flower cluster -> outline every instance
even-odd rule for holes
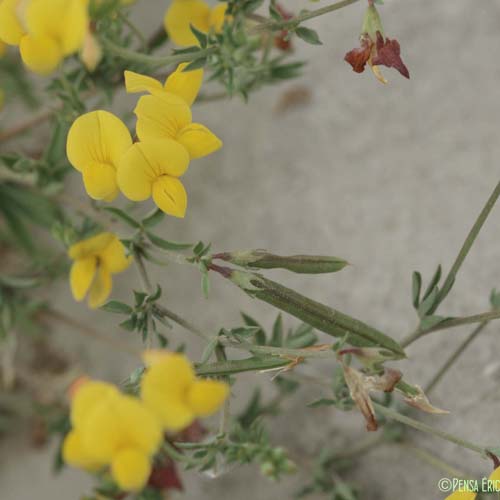
[[[68,251],[69,256],[74,261],[70,273],[70,284],[73,296],[77,301],[81,301],[88,293],[88,303],[91,308],[96,308],[104,304],[111,292],[112,284],[111,275],[125,270],[130,264],[131,258],[126,256],[124,247],[116,235],[108,232],[103,232],[92,237],[81,241],[71,246]]]
[[[164,20],[165,29],[174,43],[180,46],[187,46],[198,45],[199,43],[192,31],[191,26],[203,33],[207,33],[211,30],[217,33],[221,30],[226,16],[227,4],[223,2],[212,8],[203,0],[173,0],[166,12]]]
[[[67,142],[67,153],[70,163],[82,174],[85,188],[90,197],[99,200],[112,201],[120,190],[129,200],[142,201],[152,197],[157,206],[166,213],[178,217],[184,217],[187,206],[187,194],[179,178],[186,172],[191,159],[201,158],[219,149],[223,144],[206,126],[192,121],[191,105],[197,96],[203,80],[203,70],[183,71],[187,65],[181,64],[167,79],[163,85],[153,78],[128,71],[125,72],[126,89],[129,93],[144,92],[149,94],[139,98],[135,111],[137,119],[136,131],[139,142],[134,143],[127,128],[119,118],[108,112],[100,110],[81,115],[73,124],[69,132]]]
[[[63,444],[63,457],[65,462],[73,466],[94,472],[109,469],[114,480],[123,491],[136,491],[142,489],[147,483],[152,471],[152,462],[164,439],[163,431],[178,431],[184,429],[197,417],[207,416],[217,411],[228,395],[228,387],[225,383],[213,380],[197,380],[191,364],[185,355],[163,351],[150,351],[145,353],[145,361],[150,365],[143,376],[139,398],[123,394],[114,386],[103,382],[87,380],[74,389],[71,407],[71,430],[67,435]]]
[[[88,31],[89,24],[88,9],[88,0],[0,0],[0,40],[10,45],[19,46],[21,57],[26,66],[34,72],[45,75],[53,72],[64,58],[79,51],[83,44]]]

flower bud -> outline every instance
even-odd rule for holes
[[[102,49],[94,34],[89,31],[87,31],[82,48],[81,52],[80,57],[85,66],[89,72],[93,72],[96,68],[100,62],[102,58]]]

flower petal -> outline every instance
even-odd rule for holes
[[[96,200],[102,200],[111,201],[116,198],[119,192],[116,177],[116,171],[114,167],[107,163],[90,162],[92,163],[87,164],[82,173],[85,189],[90,197]]]
[[[115,235],[109,232],[101,232],[89,238],[80,241],[69,247],[68,252],[69,257],[75,260],[91,256],[95,256],[110,244]]]
[[[181,46],[198,45],[198,41],[190,29],[190,25],[205,33],[209,31],[209,23],[210,9],[207,3],[202,0],[173,0],[166,13],[164,20],[165,29],[174,43]]]
[[[72,266],[70,272],[70,285],[73,296],[76,301],[81,301],[87,293],[91,285],[95,275],[97,260],[95,257],[86,257],[75,261]]]
[[[133,143],[130,134],[124,123],[116,116],[106,111],[100,110],[84,114],[76,119],[69,130],[67,141],[67,157],[76,170],[83,171],[87,165],[93,162],[107,163],[115,167],[123,154]]]
[[[222,141],[209,130],[208,128],[201,124],[196,123],[192,123],[184,128],[178,134],[177,139],[187,150],[192,159],[200,158],[216,151],[222,147]]]
[[[139,450],[132,448],[123,448],[113,458],[111,465],[111,473],[113,478],[122,491],[136,491],[140,490],[145,486],[151,471],[151,466],[149,457]]]
[[[95,461],[88,453],[82,442],[81,435],[77,432],[73,430],[67,434],[64,440],[62,448],[62,457],[65,463],[75,467],[82,468],[90,472],[93,472],[98,470],[105,465],[105,463]]]
[[[191,106],[195,100],[202,84],[204,74],[202,69],[185,72],[182,70],[189,64],[185,63],[181,63],[171,75],[167,79],[164,86],[166,92],[170,92],[184,99],[189,106]]]
[[[183,185],[177,178],[165,175],[158,178],[153,185],[153,199],[156,205],[163,211],[168,214],[177,217],[184,218],[187,207],[187,194]]]
[[[227,3],[223,2],[217,5],[211,9],[209,19],[209,24],[210,28],[213,28],[216,33],[219,33],[222,29],[226,15],[227,7]]]
[[[126,91],[129,93],[150,92],[150,93],[155,90],[162,90],[162,86],[159,81],[151,77],[130,71],[126,70],[124,73]]]
[[[192,122],[191,110],[185,101],[181,98],[173,94],[164,92],[160,95],[147,95],[140,98],[134,111],[137,117],[136,132],[141,141],[151,138],[175,138],[180,130]]]
[[[123,271],[128,268],[132,260],[130,256],[126,257],[126,250],[124,246],[118,238],[115,235],[112,240],[99,254],[100,261],[104,264],[105,268],[109,270],[110,273],[118,273]]]
[[[64,55],[69,55],[79,50],[83,45],[88,28],[89,23],[87,2],[80,0],[69,0],[62,20],[58,20],[60,25],[59,30],[59,37]]]
[[[153,185],[158,178],[164,175],[168,175],[176,177],[181,176],[189,166],[189,156],[185,148],[176,141],[169,139],[151,139],[143,142],[135,143],[122,158],[118,169],[117,178],[119,187],[125,196],[134,201],[144,200],[151,196]]]
[[[22,26],[17,15],[18,0],[4,0],[0,2],[0,39],[6,43],[12,45],[19,45],[21,39],[25,33],[25,31]]]
[[[21,38],[20,45],[20,51],[21,57],[25,65],[32,71],[41,75],[47,75],[54,71],[62,60],[63,55],[60,46],[53,38],[46,36],[34,36],[28,35]]]
[[[112,286],[112,281],[110,272],[102,265],[100,265],[97,270],[97,273],[92,284],[90,288],[88,299],[89,307],[92,309],[98,308],[104,304],[108,298],[111,292]]]
[[[220,407],[228,396],[229,392],[229,388],[226,383],[215,380],[198,380],[191,385],[188,394],[188,401],[190,408],[194,411],[197,416],[204,417],[208,416],[216,412]]]

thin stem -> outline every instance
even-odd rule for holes
[[[311,11],[306,11],[291,19],[280,21],[270,20],[257,25],[250,29],[248,33],[257,33],[263,31],[274,31],[296,26],[301,23],[308,20],[340,9],[355,3],[360,0],[343,0],[333,4]]]
[[[162,305],[156,304],[153,306],[157,314],[169,319],[174,322],[181,326],[188,331],[207,341],[213,340],[211,336],[196,326],[175,313],[171,311]]]
[[[167,56],[156,56],[144,54],[128,49],[122,47],[104,38],[102,40],[105,49],[114,55],[130,62],[135,62],[147,64],[154,66],[163,66],[196,60],[197,59],[208,56],[216,51],[216,47],[210,47],[205,49],[201,49],[194,52],[189,52]]]
[[[471,343],[484,329],[487,325],[489,321],[484,321],[477,326],[459,346],[451,355],[445,362],[440,369],[429,382],[425,387],[424,392],[428,395],[436,386],[441,380],[447,372]]]
[[[315,349],[299,349],[264,346],[251,344],[244,342],[236,342],[223,338],[219,341],[224,346],[232,348],[260,354],[267,354],[275,356],[299,358],[337,358],[337,353],[332,349],[333,345],[327,344],[322,345]]]
[[[415,445],[411,443],[400,443],[399,445],[403,448],[411,452],[419,458],[429,464],[433,467],[439,469],[450,476],[450,477],[467,479],[471,477],[470,476],[461,471],[445,462],[440,458],[435,456],[428,451]]]
[[[150,280],[141,255],[137,251],[134,256],[134,260],[143,288],[146,293],[151,294],[153,290]]]
[[[418,430],[435,436],[453,443],[482,455],[486,455],[487,448],[468,441],[446,432],[435,428],[424,423],[411,418],[398,412],[391,408],[386,407],[373,401],[373,405],[377,411],[386,417]]]
[[[493,191],[472,227],[457,256],[445,280],[441,289],[438,294],[436,303],[440,304],[448,294],[452,287],[457,274],[470,250],[478,235],[500,195],[500,183],[499,181]]]
[[[139,351],[121,341],[115,339],[107,336],[93,329],[86,324],[82,323],[71,317],[59,311],[52,309],[46,309],[42,314],[50,320],[54,320],[72,328],[86,336],[100,341],[109,345],[115,349],[128,354],[136,358],[140,356]]]

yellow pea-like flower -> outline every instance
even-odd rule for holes
[[[84,114],[77,118],[70,128],[67,139],[67,154],[69,161],[75,169],[81,172],[85,188],[90,197],[97,200],[111,201],[118,195],[119,191],[116,179],[116,170],[121,157],[132,144],[132,140],[129,131],[123,122],[113,114],[106,111],[99,110]]]
[[[191,111],[185,100],[171,93],[165,92],[161,94],[147,95],[140,98],[134,111],[137,117],[136,132],[141,141],[153,138],[169,138],[179,142],[186,148],[191,159],[201,158],[214,152],[222,147],[222,141],[205,126],[198,123],[193,123]]]
[[[72,428],[64,440],[62,451],[64,461],[70,465],[90,471],[96,471],[108,467],[115,482],[123,491],[139,491],[145,486],[151,472],[151,461],[163,439],[162,429],[158,420],[154,415],[139,399],[120,393],[116,387],[102,382],[88,380],[79,386],[72,400],[71,417]]]
[[[33,71],[43,75],[48,74],[55,70],[63,58],[77,52],[82,46],[89,22],[87,1],[77,0],[3,0],[0,6],[0,39],[9,44],[19,46],[21,57],[26,66]]]
[[[125,270],[130,264],[131,258],[126,256],[124,247],[115,234],[104,232],[92,237],[81,241],[71,246],[68,251],[69,256],[74,262],[70,271],[70,284],[73,297],[78,301],[83,300],[88,293],[88,307],[97,308],[104,304],[110,295],[112,287],[112,280],[111,275]]]
[[[159,419],[164,428],[170,431],[178,431],[188,426],[198,417],[207,417],[219,409],[229,394],[229,388],[226,383],[215,380],[197,379],[191,363],[184,355],[166,351],[147,351],[144,356],[144,360],[149,366],[141,381],[141,397],[145,404]]]
[[[125,82],[125,86],[128,93],[138,93],[147,92],[153,94],[171,93],[185,100],[190,107],[195,100],[201,87],[203,79],[203,69],[184,72],[184,69],[189,63],[181,63],[172,74],[169,75],[163,85],[157,80],[148,76],[129,71],[124,71]]]
[[[127,198],[134,201],[142,201],[152,197],[156,205],[167,214],[177,217],[184,217],[187,206],[187,194],[183,185],[178,178],[187,170],[189,163],[189,155],[185,148],[177,142],[171,139],[148,139],[134,144],[121,158],[117,172],[117,181],[120,189]]]
[[[225,18],[225,14],[227,7],[227,3],[221,3],[212,9],[204,0],[173,0],[166,12],[164,19],[164,26],[168,34],[175,44],[182,46],[198,45],[198,41],[191,31],[190,25],[192,25],[201,32],[207,33],[212,29],[216,32],[220,32]]]

